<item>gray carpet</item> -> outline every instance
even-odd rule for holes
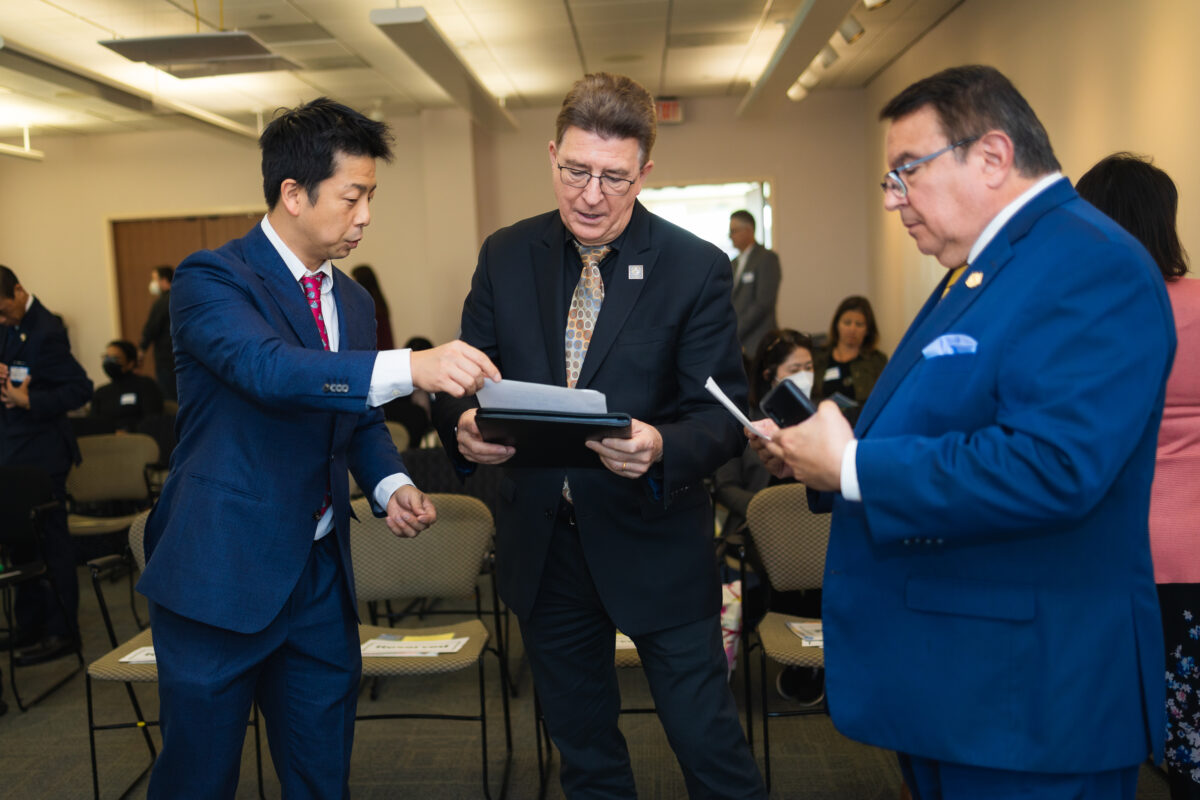
[[[481,797],[478,723],[397,720],[361,721],[357,728],[350,789],[353,798],[428,798],[434,800]],[[11,709],[0,721],[0,795],[8,800],[68,800],[92,797],[84,678],[82,674],[26,714],[14,707],[6,667],[4,696]],[[893,755],[840,737],[826,716],[808,716],[772,722],[773,797],[830,800],[889,800],[899,797],[900,777]],[[477,707],[477,677],[472,669],[452,675],[384,683],[375,702],[362,694],[359,713],[429,710],[472,714]],[[684,783],[657,719],[651,715],[623,715],[621,727],[628,742],[640,798],[685,798]],[[519,672],[519,696],[512,701],[514,748],[507,796],[516,800],[537,797],[538,785],[531,685],[527,668]],[[126,730],[97,733],[102,798],[117,798],[148,761],[148,752],[138,731]],[[493,797],[497,797],[504,760],[503,732],[496,660],[487,658],[490,763]],[[96,658],[108,649],[100,616],[85,570],[80,570],[85,657]],[[129,701],[119,684],[94,684],[97,722],[125,720],[131,716]],[[69,659],[17,670],[18,687],[28,697],[69,668]],[[124,581],[104,587],[122,639],[135,631]],[[621,683],[626,706],[649,705],[649,695],[640,671],[621,671]],[[238,798],[257,798],[253,736],[247,736]],[[1169,795],[1159,772],[1144,766],[1137,800],[1165,800]],[[264,740],[262,747],[267,798],[281,797]],[[138,688],[145,713],[153,719],[158,701],[152,685]],[[552,774],[545,797],[562,798],[562,792]],[[147,787],[143,780],[127,796],[143,799]],[[761,736],[756,732],[756,751],[762,763]],[[741,699],[740,676],[734,676],[735,693]],[[445,617],[433,619],[432,624],[446,624]],[[519,640],[512,655],[519,660]]]

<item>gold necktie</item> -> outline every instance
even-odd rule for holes
[[[963,273],[969,265],[968,264],[964,264],[953,269],[951,273],[948,281],[939,298],[939,300],[945,297],[953,286],[961,277]]]
[[[579,279],[572,296],[565,332],[565,363],[568,389],[576,386],[604,297],[604,287],[599,268],[599,264],[611,249],[609,245],[590,247],[574,242],[583,264]],[[562,493],[567,502],[573,502],[567,480],[564,476]]]

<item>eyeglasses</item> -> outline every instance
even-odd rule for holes
[[[591,179],[595,178],[598,182],[602,193],[611,196],[621,196],[626,195],[637,179],[627,179],[605,174],[599,175],[594,175],[585,170],[565,166],[556,163],[562,182],[566,185],[573,188],[585,188]]]
[[[979,136],[974,136],[963,139],[933,153],[897,167],[887,173],[880,185],[885,194],[894,194],[899,198],[907,197],[908,189],[902,178],[902,174],[911,172],[917,167],[959,147],[967,145],[977,140]]]

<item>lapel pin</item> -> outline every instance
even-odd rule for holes
[[[966,279],[965,282],[966,287],[970,289],[975,289],[981,285],[983,278],[983,273],[976,271],[969,274]]]
[[[643,279],[643,265],[639,264],[634,265],[632,264],[628,266],[628,280],[639,280]]]
[[[20,340],[23,344],[27,339],[27,333],[23,332],[21,332],[20,336]]]

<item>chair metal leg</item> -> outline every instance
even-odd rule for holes
[[[769,745],[769,713],[767,705],[767,677],[765,648],[760,646],[760,689],[764,755],[764,777],[766,790],[769,796],[771,785],[771,775]]]
[[[543,800],[546,791],[553,753],[551,740],[549,736],[541,710],[540,701],[535,686],[534,693],[534,718],[537,753],[539,788],[537,799]]]

